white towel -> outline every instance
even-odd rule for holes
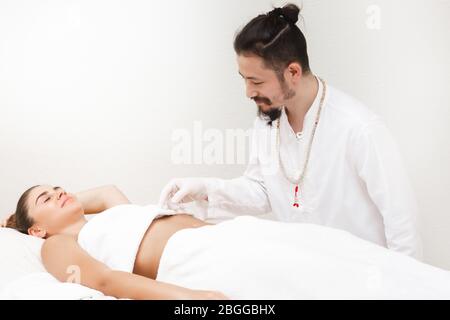
[[[97,215],[88,221],[78,235],[78,242],[81,247],[89,253],[92,257],[105,264],[112,269],[127,272],[132,272],[137,253],[141,242],[147,230],[154,219],[160,216],[177,214],[172,210],[162,209],[158,206],[153,205],[143,206],[128,204],[113,207]]]
[[[270,221],[247,216],[242,216],[216,225],[178,231],[169,240],[163,253],[158,271],[157,280],[195,289],[212,290],[219,290],[232,299],[450,299],[450,272],[427,265],[412,258],[360,239],[347,232],[312,224],[287,223]]]

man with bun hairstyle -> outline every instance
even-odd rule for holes
[[[160,204],[169,206],[192,201],[203,201],[207,206],[207,216],[213,219],[222,209],[238,215],[259,215],[271,212],[279,221],[313,223],[345,230],[361,238],[417,258],[421,258],[421,248],[417,225],[418,211],[415,199],[397,147],[388,129],[380,118],[359,101],[331,86],[325,80],[314,74],[310,68],[305,37],[297,25],[300,10],[295,4],[289,4],[253,18],[235,37],[234,44],[240,74],[245,82],[247,97],[255,101],[259,116],[255,119],[248,167],[243,176],[229,180],[213,178],[192,178],[172,179],[161,192]]]

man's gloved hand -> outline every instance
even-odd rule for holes
[[[206,178],[181,178],[179,179],[172,179],[163,189],[160,195],[159,206],[166,208],[173,209],[183,203],[186,203],[194,201],[208,200],[207,190],[206,185]]]

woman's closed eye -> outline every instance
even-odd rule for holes
[[[66,194],[66,191],[60,187],[54,187],[53,190],[53,192],[45,191],[38,196],[35,202],[35,205],[47,203],[49,201],[55,196],[58,201],[61,197],[61,196]]]

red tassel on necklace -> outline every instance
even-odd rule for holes
[[[299,188],[297,184],[295,187],[295,189],[294,202],[293,207],[297,207],[298,208],[299,206],[298,191]]]

